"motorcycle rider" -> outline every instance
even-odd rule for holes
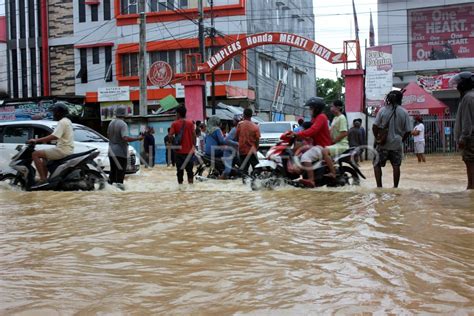
[[[467,189],[470,190],[474,190],[474,74],[470,72],[462,72],[450,79],[450,85],[455,86],[460,93],[461,99],[457,113],[454,129],[455,139],[458,143],[459,148],[462,149],[462,156],[466,166],[468,182]]]
[[[68,115],[68,110],[66,106],[63,102],[56,102],[52,109],[53,115],[53,119],[59,122],[52,134],[38,139],[31,139],[27,142],[31,144],[42,143],[48,143],[55,140],[57,140],[56,147],[44,150],[40,150],[36,151],[31,155],[34,162],[39,175],[40,179],[37,185],[43,184],[47,182],[48,171],[46,166],[47,160],[59,160],[73,154],[74,148],[73,130],[72,123],[66,116]]]
[[[318,97],[311,97],[304,105],[312,110],[312,123],[311,127],[303,131],[293,134],[298,138],[305,138],[310,137],[313,141],[313,146],[304,153],[301,157],[301,161],[307,173],[308,179],[301,179],[300,182],[308,187],[314,187],[315,185],[314,171],[312,166],[313,162],[323,158],[330,172],[329,176],[335,177],[336,173],[332,159],[327,152],[323,150],[326,147],[332,145],[332,141],[329,131],[328,117],[322,112],[326,108],[326,104],[322,98]]]

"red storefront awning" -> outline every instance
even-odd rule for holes
[[[412,115],[443,115],[448,107],[444,103],[437,99],[420,87],[414,82],[412,82],[405,87],[405,91],[402,102],[402,106]]]

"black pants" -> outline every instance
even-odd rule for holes
[[[240,160],[241,164],[240,169],[246,173],[248,174],[248,171],[251,164],[253,170],[257,164],[258,166],[259,161],[256,153],[248,153],[247,155],[243,154],[240,154]]]
[[[110,166],[109,182],[110,184],[117,183],[123,184],[127,166],[127,158],[123,157],[109,156]]]
[[[193,157],[190,153],[190,155],[186,154],[177,154],[176,152],[175,157],[176,161],[177,175],[178,183],[181,184],[183,183],[184,170],[186,170],[187,175],[188,179],[188,182],[193,182]]]

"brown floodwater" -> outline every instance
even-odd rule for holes
[[[428,164],[418,165],[411,156],[402,167],[401,189],[376,189],[369,163],[363,166],[369,178],[358,188],[304,190],[291,188],[254,192],[237,181],[196,183],[193,187],[177,187],[173,169],[158,167],[127,179],[127,192],[120,192],[110,187],[101,192],[17,192],[5,186],[0,187],[0,315],[173,314],[251,314],[255,315],[360,314],[415,314],[474,315],[474,193],[464,191],[466,181],[464,167],[459,157],[428,157]],[[384,181],[391,187],[391,167],[386,167]]]

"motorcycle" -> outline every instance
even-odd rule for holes
[[[293,147],[296,139],[290,133],[286,133],[281,136],[281,141],[276,145],[269,149],[264,160],[260,160],[252,174],[251,186],[252,190],[257,190],[263,188],[270,189],[287,184],[295,187],[304,188],[307,187],[298,181],[300,177],[306,178],[306,174]],[[316,185],[318,187],[324,186],[335,187],[350,185],[360,185],[360,178],[366,179],[352,159],[359,152],[357,148],[350,148],[333,159],[334,166],[336,167],[336,178],[326,176],[330,171],[324,161],[317,161],[313,162],[313,168]]]
[[[195,174],[197,180],[201,181],[205,181],[211,179],[218,179],[223,172],[225,167],[224,163],[221,158],[217,158],[209,156],[202,152],[199,151],[195,153],[197,168]],[[244,180],[248,177],[240,168],[240,162],[239,158],[236,154],[233,159],[231,172],[229,176],[230,180],[241,178]]]
[[[107,180],[107,176],[97,164],[94,160],[100,153],[96,148],[85,152],[70,155],[62,159],[53,161],[48,161],[47,166],[50,175],[46,183],[38,184],[35,181],[36,170],[32,165],[33,162],[32,155],[35,150],[35,144],[28,144],[26,145],[19,145],[17,148],[18,153],[13,156],[9,166],[15,172],[7,172],[0,175],[0,181],[6,181],[11,185],[27,191],[55,190],[56,191],[75,191],[79,190],[90,191],[98,189],[103,189]]]

